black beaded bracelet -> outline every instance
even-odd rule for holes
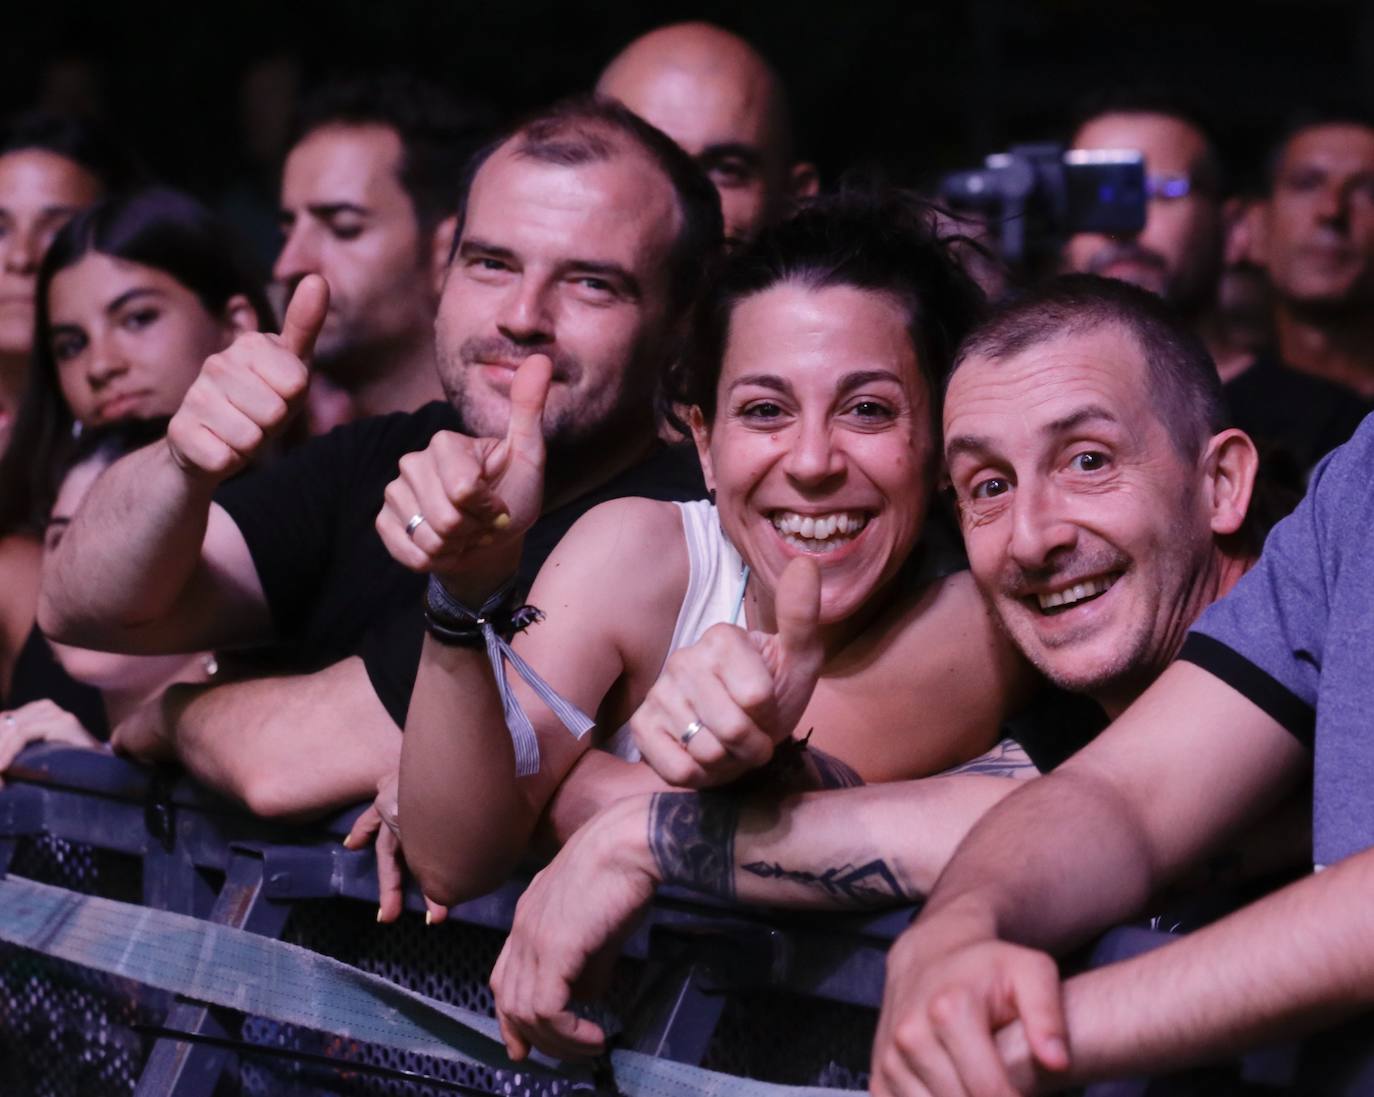
[[[489,597],[476,612],[453,597],[436,576],[431,575],[426,590],[424,601],[424,614],[427,630],[436,640],[447,645],[480,648],[486,645],[485,626],[489,625],[498,636],[508,640],[515,633],[523,630],[543,617],[542,612],[530,605],[514,606],[514,577]]]

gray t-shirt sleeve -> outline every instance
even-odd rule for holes
[[[1204,611],[1184,645],[1180,658],[1198,665],[1235,688],[1307,744],[1312,742],[1318,697],[1331,629],[1332,595],[1344,569],[1372,567],[1352,550],[1363,539],[1370,468],[1374,470],[1374,417],[1366,419],[1349,443],[1333,452],[1314,470],[1307,494],[1296,510],[1273,529],[1256,564],[1228,595]],[[1346,581],[1371,578],[1346,574]]]

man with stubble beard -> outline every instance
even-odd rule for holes
[[[116,738],[141,758],[176,757],[195,775],[261,814],[291,819],[372,797],[395,770],[423,636],[420,606],[425,577],[395,564],[373,529],[386,486],[414,455],[457,430],[501,436],[507,429],[513,371],[530,354],[549,357],[554,373],[543,424],[549,457],[542,516],[526,539],[519,575],[526,588],[554,544],[585,509],[622,494],[685,500],[706,494],[693,454],[660,446],[652,402],[659,363],[674,353],[698,285],[721,246],[721,209],[708,180],[675,144],[618,104],[580,98],[548,109],[478,155],[457,218],[457,240],[439,304],[436,351],[446,401],[351,425],[299,449],[282,462],[227,482],[299,407],[329,298],[322,280],[308,276],[299,283],[280,336],[250,335],[208,361],[169,429],[168,439],[113,466],[83,507],[46,574],[42,619],[49,633],[124,651],[180,651],[274,643],[281,654],[275,676],[208,689],[173,690]],[[400,913],[399,877],[383,880],[383,921]]]

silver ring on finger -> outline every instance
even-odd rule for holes
[[[678,737],[681,744],[685,747],[689,744],[694,737],[702,731],[707,729],[705,724],[700,719],[694,719]]]
[[[427,519],[422,514],[417,512],[409,519],[404,528],[407,537],[413,540],[415,532],[421,525],[426,523]]]

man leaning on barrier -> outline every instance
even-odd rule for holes
[[[206,690],[174,690],[116,737],[142,757],[175,757],[201,780],[271,817],[301,818],[372,797],[396,770],[405,713],[420,657],[423,578],[393,561],[373,528],[385,486],[413,454],[453,431],[500,438],[508,428],[513,370],[527,355],[546,355],[554,367],[543,424],[550,468],[539,517],[525,541],[519,576],[526,585],[564,531],[595,503],[626,495],[685,500],[705,494],[693,455],[663,448],[656,438],[652,401],[659,365],[681,336],[688,305],[721,244],[721,216],[711,183],[674,143],[621,106],[588,97],[549,108],[485,151],[466,191],[436,324],[436,356],[447,399],[415,412],[360,421],[309,444],[267,469],[233,478],[302,405],[312,349],[326,319],[327,287],[316,274],[300,279],[280,336],[254,334],[208,360],[172,423],[168,438],[113,465],[86,500],[45,574],[40,620],[51,635],[97,647],[140,653],[273,644],[267,675]],[[609,255],[607,226],[629,221],[650,194],[669,208],[672,231],[658,218],[641,217],[622,254]],[[605,158],[573,155],[587,134],[621,167],[611,188],[602,179]],[[399,878],[390,873],[383,882],[382,920],[400,913]],[[395,836],[381,829],[379,871],[388,869]]]
[[[1218,375],[1203,346],[1159,299],[1135,287],[1088,276],[1072,275],[996,313],[965,342],[948,388],[944,411],[946,450],[973,576],[1014,643],[1051,682],[1094,699],[1115,717],[1173,660],[1193,619],[1233,586],[1255,559],[1258,536],[1246,522],[1257,458],[1247,435],[1225,427]],[[739,901],[768,905],[844,909],[913,901],[928,893],[961,840],[982,814],[1024,782],[999,779],[984,762],[964,772],[899,784],[800,794],[777,804],[734,799],[725,794],[665,793],[621,800],[581,829],[527,890],[493,979],[498,1013],[522,1041],[565,1048],[572,1030],[590,1052],[600,1040],[585,1021],[573,1030],[566,1010],[571,988],[593,957],[620,939],[661,883],[707,888]],[[708,877],[701,866],[726,865]],[[1024,764],[1012,775],[1035,776]]]

